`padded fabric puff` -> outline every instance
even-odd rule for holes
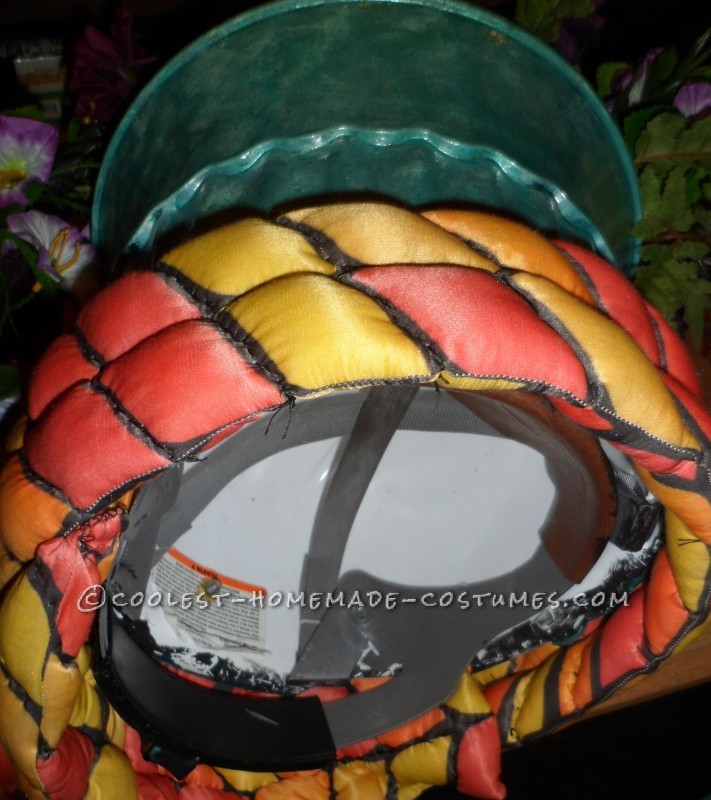
[[[423,216],[467,242],[479,252],[487,253],[494,262],[507,268],[538,275],[552,280],[569,294],[589,304],[594,304],[594,299],[584,277],[560,251],[554,244],[541,234],[520,223],[482,212],[445,209],[434,209],[423,212]]]
[[[245,356],[220,328],[204,321],[189,320],[157,333],[111,363],[101,372],[100,381],[132,417],[140,421],[149,435],[161,443],[186,443],[231,424],[263,409],[279,406],[285,400],[279,389],[247,362]]]
[[[122,488],[141,477],[147,477],[170,465],[171,461],[145,438],[139,430],[129,430],[129,423],[118,413],[108,397],[98,392],[90,385],[77,385],[61,396],[26,434],[25,451],[29,467],[53,486],[59,487],[72,505],[78,509],[91,509],[104,497],[114,499],[123,492]]]
[[[28,410],[30,419],[36,419],[57,396],[77,383],[89,381],[97,374],[97,367],[87,360],[75,336],[65,335],[59,337],[48,349],[34,370],[28,398]]]
[[[643,621],[643,614],[645,606],[643,593],[638,591],[631,600],[630,606],[633,610],[624,615],[613,615],[604,628],[600,641],[600,681],[603,688],[613,684],[620,674],[625,674],[644,667],[646,663],[644,648],[645,639]]]
[[[506,793],[498,778],[500,750],[555,727],[671,653],[685,633],[704,623],[711,584],[711,425],[690,360],[667,324],[609,264],[571,244],[553,243],[521,225],[479,212],[435,208],[421,215],[383,203],[350,203],[292,211],[276,220],[247,220],[170,251],[163,260],[122,278],[81,311],[74,333],[55,342],[37,367],[29,399],[31,418],[22,447],[8,459],[0,476],[0,576],[16,580],[0,604],[0,744],[16,771],[6,785],[19,785],[31,797],[52,800],[166,798],[214,800],[243,796],[259,800],[413,800],[430,784],[451,783],[467,794],[496,800]],[[668,538],[647,580],[626,606],[586,627],[582,639],[566,647],[548,645],[477,674],[467,671],[452,698],[405,725],[344,749],[330,768],[300,773],[254,773],[202,765],[180,781],[143,759],[138,735],[122,723],[95,685],[86,644],[93,617],[77,606],[84,590],[105,578],[126,514],[117,499],[172,464],[206,450],[239,428],[286,402],[345,386],[426,381],[468,390],[528,391],[544,395],[563,416],[630,453],[648,487],[665,506]],[[322,701],[374,686],[356,681],[348,686],[313,688]]]
[[[418,343],[392,323],[386,311],[364,294],[322,275],[308,274],[282,277],[251,291],[231,304],[227,309],[237,322],[266,352],[295,393],[321,391],[324,387],[364,385],[379,380],[396,380],[404,375],[425,382],[435,377],[435,372]],[[356,347],[339,347],[339,341],[358,342]]]
[[[662,357],[660,353],[657,326],[650,314],[647,305],[631,283],[621,274],[610,270],[606,262],[594,254],[578,246],[569,243],[558,242],[560,248],[587,279],[596,299],[597,307],[615,321],[634,338],[647,357],[657,366],[661,366]]]
[[[26,561],[32,558],[38,545],[64,528],[65,522],[72,510],[68,503],[29,479],[20,456],[14,455],[6,463],[0,475],[0,528],[3,542],[14,557],[21,561]]]
[[[650,316],[656,322],[660,343],[660,351],[663,355],[664,360],[663,367],[668,373],[672,377],[700,400],[702,396],[702,390],[700,382],[692,361],[681,340],[671,328],[669,324],[654,307],[647,305]]]
[[[177,322],[200,317],[199,305],[187,298],[187,293],[180,292],[176,283],[165,276],[150,272],[133,272],[123,277],[99,295],[79,313],[76,326],[89,348],[104,362],[112,361],[151,335]]]
[[[538,316],[525,299],[510,291],[506,285],[487,272],[453,267],[428,267],[428,282],[421,281],[419,267],[395,266],[387,270],[367,268],[353,272],[351,279],[355,285],[368,288],[402,312],[435,343],[447,359],[444,363],[449,372],[489,376],[515,377],[536,384],[542,384],[584,402],[588,395],[588,384],[585,372],[571,348]],[[478,321],[476,331],[470,329],[473,318]]]

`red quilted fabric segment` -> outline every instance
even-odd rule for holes
[[[613,424],[608,420],[602,419],[594,409],[587,407],[579,407],[561,398],[552,397],[551,401],[569,420],[593,431],[609,431],[613,430]]]
[[[496,718],[492,717],[468,729],[461,742],[457,759],[457,768],[458,780],[457,789],[461,792],[489,800],[500,800],[506,796],[506,790],[498,777],[500,769],[501,747]]]
[[[693,460],[676,460],[664,455],[650,453],[618,443],[617,446],[619,450],[627,455],[637,463],[641,465],[653,473],[663,475],[675,475],[688,481],[693,481],[697,476],[698,466]]]
[[[51,788],[51,800],[76,800],[84,795],[90,772],[90,767],[95,757],[95,749],[89,737],[72,727],[66,727],[56,748],[48,757],[37,761],[37,772],[44,785]]]
[[[118,416],[107,398],[86,385],[79,385],[63,394],[28,432],[25,443],[25,452],[29,466],[41,477],[61,490],[73,505],[80,509],[89,509],[103,497],[141,477],[146,476],[170,465],[171,461],[132,433]]]
[[[678,635],[689,619],[688,613],[680,597],[666,551],[661,551],[654,562],[651,575],[646,590],[648,599],[645,610],[645,627],[647,640],[651,649],[655,654],[662,653]],[[665,609],[663,614],[657,613],[660,608]]]
[[[105,553],[121,529],[122,517],[121,512],[117,510],[103,515],[96,521],[76,529],[66,537],[57,537],[45,542],[38,548],[36,564],[45,568],[50,572],[53,583],[62,596],[58,603],[55,618],[62,652],[75,658],[88,637],[96,607],[88,603],[79,602],[85,588],[101,582],[100,574],[93,558],[85,558],[82,551],[91,551],[99,555]]]
[[[91,380],[97,373],[97,368],[88,361],[80,349],[77,339],[72,335],[67,334],[60,337],[50,346],[34,370],[28,396],[28,410],[30,419],[37,419],[49,403],[67,389],[79,382]]]
[[[647,660],[643,651],[644,635],[643,614],[645,597],[643,587],[629,598],[629,606],[620,609],[608,619],[602,631],[599,644],[600,682],[603,688],[613,683],[634,670],[643,668]]]
[[[427,281],[423,280],[423,268],[415,266],[393,266],[386,269],[364,268],[352,274],[354,282],[372,289],[410,317],[447,355],[463,371],[477,375],[494,376],[514,376],[518,379],[546,383],[582,400],[588,396],[587,378],[578,358],[556,332],[540,319],[530,305],[489,273],[458,267],[426,267]]]
[[[77,320],[77,327],[90,347],[105,361],[111,361],[129,350],[139,342],[166,327],[183,320],[199,318],[200,308],[176,289],[168,285],[168,279],[160,274],[148,272],[136,272],[126,275],[97,296],[80,313]]]
[[[100,380],[115,396],[123,407],[157,440],[168,443],[185,442],[219,429],[260,409],[279,405],[284,401],[280,391],[249,364],[223,331],[211,324],[201,321],[187,321],[159,332],[106,367],[101,374]]]
[[[659,336],[663,346],[665,357],[665,370],[698,398],[702,398],[703,394],[697,373],[688,353],[678,335],[674,332],[665,318],[653,306],[647,305],[650,315],[656,322]]]
[[[559,241],[555,243],[576,262],[582,266],[588,278],[593,284],[599,298],[599,308],[604,311],[634,338],[645,354],[655,365],[660,366],[659,346],[653,321],[641,296],[629,280],[600,257],[572,243]]]

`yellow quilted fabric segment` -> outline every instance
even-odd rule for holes
[[[375,301],[355,289],[319,275],[295,275],[276,280],[267,286],[259,287],[228,306],[226,310],[269,356],[289,383],[304,389],[322,389],[324,385],[337,386],[357,385],[380,380],[393,380],[409,376],[425,380],[429,377],[430,369],[418,345],[394,323]],[[334,349],[334,342],[342,341],[350,343]]]
[[[297,222],[306,224],[325,233],[347,254],[364,264],[388,264],[449,263],[479,268],[494,273],[498,269],[494,263],[423,217],[409,212],[394,205],[373,202],[369,203],[344,203],[336,205],[300,209],[289,213],[288,217]]]
[[[313,272],[331,275],[336,269],[317,255],[314,249],[302,235],[292,230],[261,219],[248,219],[218,229],[198,238],[192,239],[167,253],[163,258],[163,262],[173,267],[205,289],[215,293],[230,296],[238,296],[257,286],[282,275],[299,272]],[[284,257],[284,252],[289,252],[289,258]]]

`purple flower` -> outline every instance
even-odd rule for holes
[[[58,132],[53,126],[46,123],[21,117],[0,116],[0,207],[29,203],[24,191],[25,185],[31,181],[46,183],[50,176],[58,143]]]
[[[686,117],[694,117],[699,115],[711,108],[711,83],[705,82],[698,82],[685,85],[679,90],[674,99],[673,104],[677,111],[678,111]]]
[[[38,251],[38,259],[37,266],[67,288],[72,288],[83,271],[95,261],[96,254],[94,248],[88,243],[88,227],[80,231],[62,219],[39,211],[32,210],[27,212],[12,214],[7,217],[7,226],[11,233],[28,243]]]
[[[109,36],[94,26],[88,25],[74,47],[74,61],[70,89],[78,94],[74,116],[103,124],[109,123],[121,106],[131,95],[137,82],[137,68],[152,62],[154,58],[145,58],[143,51],[133,43],[133,18],[129,11],[120,10]]]

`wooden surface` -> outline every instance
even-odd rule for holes
[[[590,718],[687,688],[711,681],[711,628],[705,632],[682,653],[666,660],[653,672],[639,678],[623,687],[605,702],[589,710],[582,719]]]

